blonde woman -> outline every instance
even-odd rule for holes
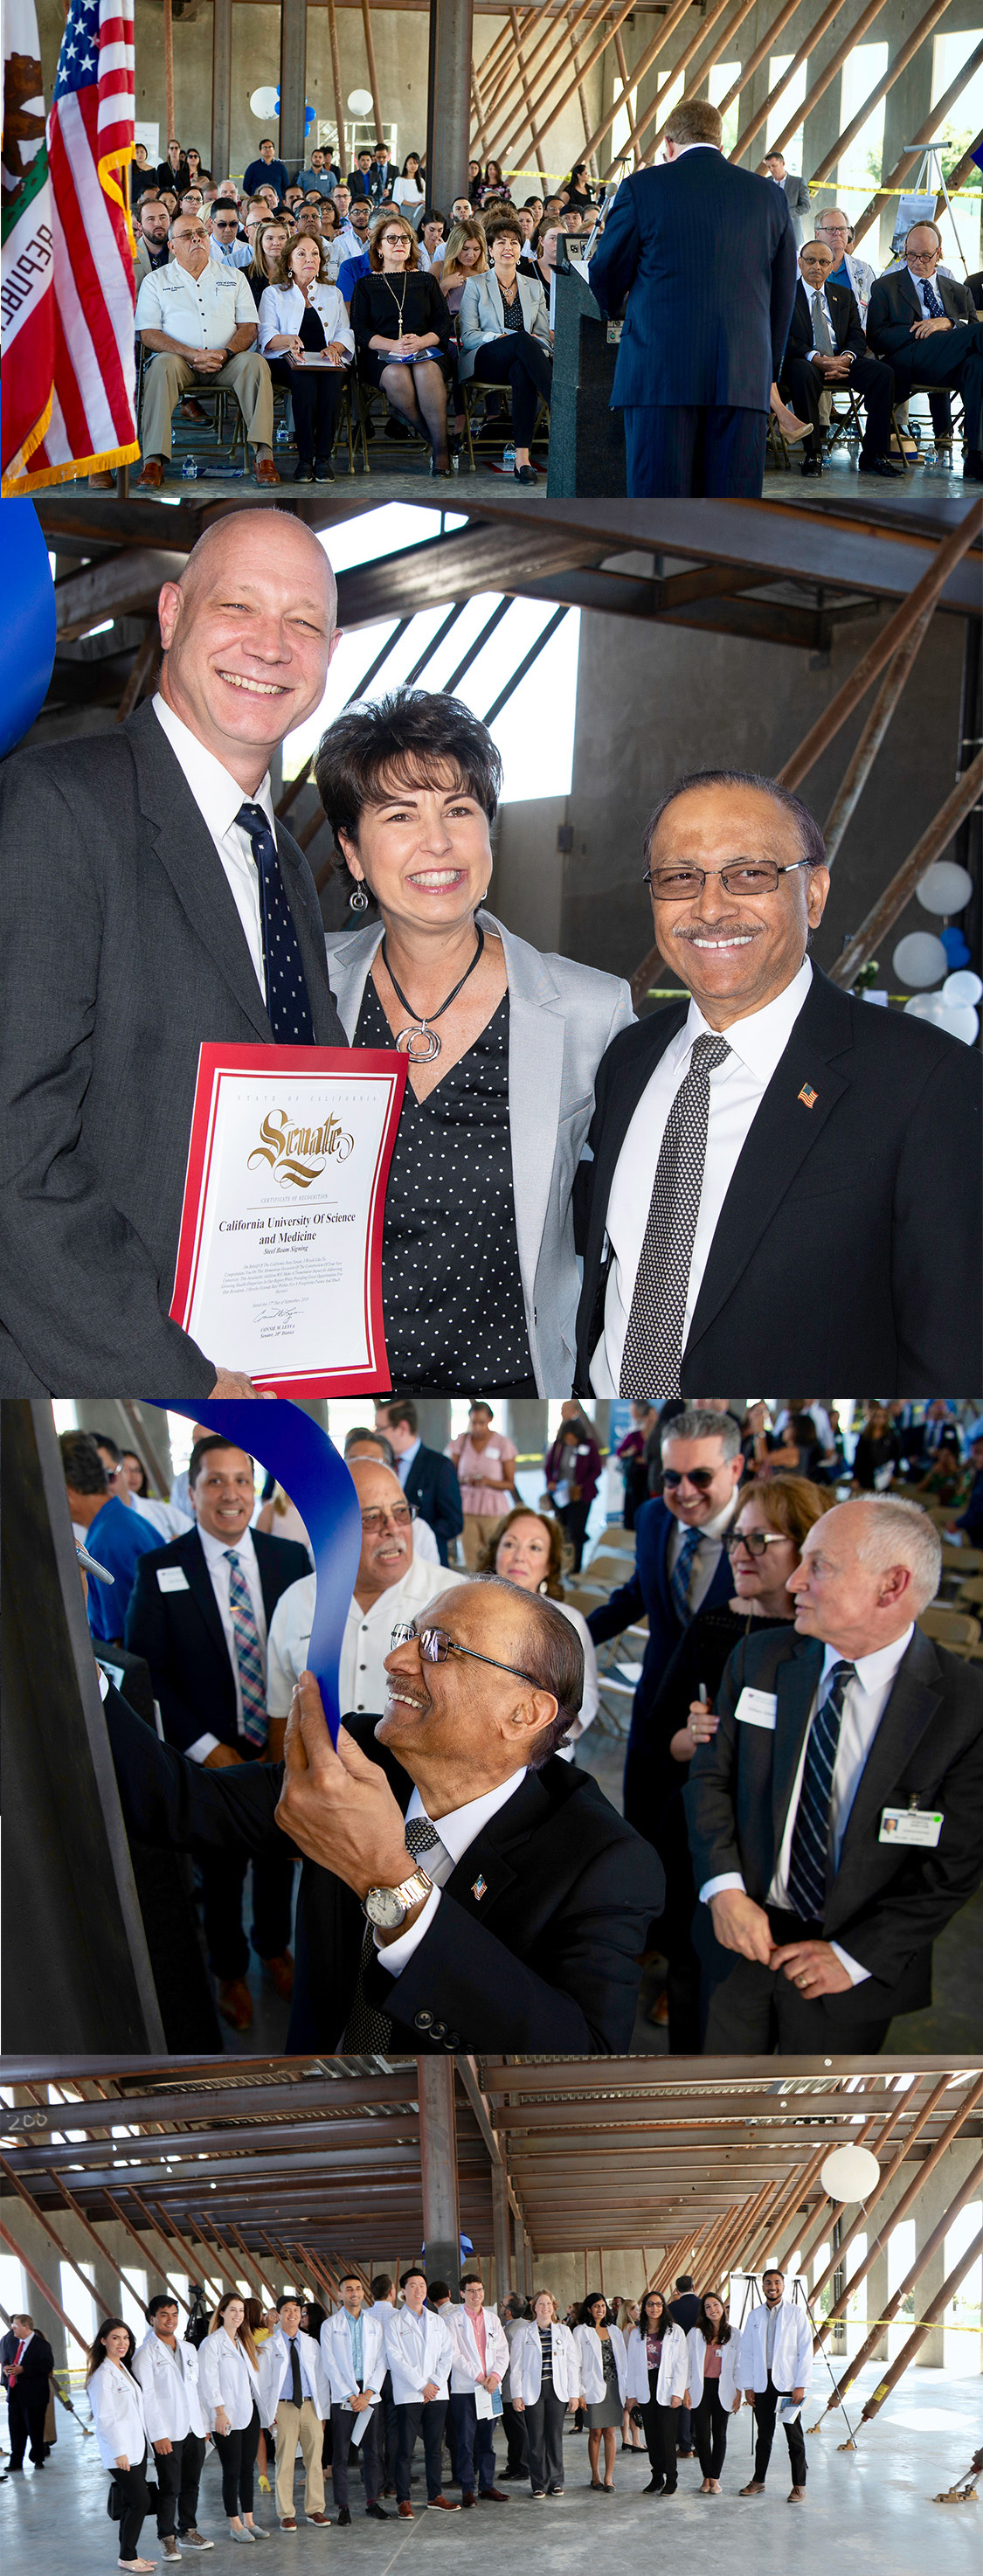
[[[441,291],[452,315],[459,313],[465,287],[469,279],[488,273],[488,255],[484,227],[473,217],[454,224],[448,239],[440,277]]]
[[[631,2400],[623,2411],[621,2447],[623,2451],[644,2450],[644,2439],[639,2426],[634,2420]],[[618,2322],[625,2341],[627,2355],[632,2337],[638,2330],[640,2311],[638,2301],[624,2300],[621,2305]]]
[[[383,391],[392,410],[415,428],[430,446],[430,474],[443,479],[452,476],[447,433],[447,385],[450,372],[451,318],[436,278],[420,266],[418,243],[412,226],[404,216],[396,213],[381,216],[371,231],[368,272],[355,282],[349,311],[362,381]]]
[[[563,2422],[568,2408],[575,2411],[583,2404],[577,2351],[572,2331],[560,2321],[555,2297],[546,2289],[534,2295],[532,2320],[520,2323],[511,2346],[510,2383],[514,2410],[526,2421],[530,2480],[534,2501],[564,2493]]]
[[[291,235],[286,223],[277,217],[260,221],[256,226],[253,241],[253,256],[249,266],[243,273],[259,313],[263,293],[272,282]]]
[[[261,2425],[256,2345],[246,2319],[245,2301],[236,2293],[226,2293],[220,2300],[199,2353],[199,2387],[222,2470],[222,2493],[230,2540],[251,2545],[267,2535],[253,2524],[254,2475]]]

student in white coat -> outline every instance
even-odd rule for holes
[[[150,2507],[145,2475],[148,2447],[142,2392],[129,2364],[135,2348],[133,2334],[120,2318],[103,2319],[89,2351],[87,2362],[87,2392],[102,2465],[111,2475],[123,2504],[119,2525],[119,2565],[141,2575],[155,2569],[157,2562],[138,2556],[139,2533]]]
[[[762,2276],[763,2301],[755,2306],[742,2327],[740,2356],[744,2395],[754,2408],[757,2430],[753,2479],[740,2491],[741,2495],[763,2494],[779,2404],[783,2397],[790,2397],[793,2408],[799,2408],[811,2381],[813,2356],[812,2331],[805,2306],[784,2297],[785,2279],[782,2270],[773,2267]],[[788,2501],[797,2503],[805,2499],[807,2466],[800,2411],[792,2422],[783,2419],[793,2481]]]
[[[645,2493],[667,2497],[677,2492],[677,2414],[686,2396],[689,2362],[686,2336],[673,2319],[661,2291],[651,2290],[642,2299],[638,2331],[631,2336],[628,2348],[628,2393],[631,2400],[640,2404],[652,2475]]]
[[[260,2397],[256,2346],[245,2318],[245,2304],[240,2294],[224,2293],[210,2322],[209,2333],[199,2350],[199,2385],[206,2421],[221,2463],[223,2504],[232,2541],[250,2545],[268,2535],[254,2523],[253,2509],[255,2464],[261,2426]]]
[[[278,2324],[261,2348],[259,2359],[260,2414],[263,2422],[276,2428],[276,2499],[281,2528],[295,2530],[294,2481],[298,2439],[305,2468],[305,2511],[307,2522],[326,2523],[322,2458],[324,2418],[330,2406],[318,2342],[301,2330],[301,2302],[289,2291],[277,2302]]]
[[[560,2321],[555,2298],[543,2289],[534,2296],[532,2320],[519,2325],[511,2347],[511,2387],[513,2408],[525,2419],[529,2449],[529,2477],[535,2501],[564,2494],[563,2423],[568,2408],[576,2409],[582,2401],[577,2351],[571,2330]]]
[[[341,2281],[342,2307],[322,2324],[320,2334],[322,2363],[331,2403],[333,2492],[340,2526],[348,2526],[351,2520],[349,2496],[349,2457],[354,2437],[358,2431],[357,2455],[361,2465],[368,2517],[389,2520],[378,2498],[384,2481],[379,2449],[380,2399],[387,2368],[382,2321],[371,2304],[367,2305],[361,2276],[349,2272]]]
[[[496,2312],[484,2313],[484,2286],[479,2275],[465,2275],[461,2283],[461,2305],[451,2309],[448,2321],[454,2346],[450,2385],[450,2405],[457,2438],[457,2473],[461,2482],[463,2508],[474,2506],[476,2485],[482,2499],[504,2502],[510,2501],[495,2484],[493,2412],[485,2412],[485,2400],[491,2408],[509,2369],[509,2349],[505,2330]]]
[[[198,2551],[215,2546],[197,2530],[197,2502],[207,2438],[198,2384],[198,2354],[194,2345],[178,2340],[178,2303],[164,2292],[150,2299],[147,2308],[149,2331],[134,2356],[133,2369],[143,2392],[146,2429],[153,2451],[158,2491],[157,2530],[166,2558],[178,2559],[184,2547]]]
[[[586,2404],[591,2490],[613,2493],[615,2452],[627,2395],[627,2356],[624,2338],[615,2323],[604,2293],[590,2294],[581,2305],[579,2322],[574,2330],[580,2390]],[[602,2434],[604,2447],[605,2474],[603,2483],[598,2476]]]
[[[410,2465],[417,2435],[423,2433],[428,2509],[459,2510],[457,2503],[442,2494],[442,2445],[448,2398],[448,2376],[455,2352],[451,2334],[443,2319],[426,2306],[427,2282],[424,2271],[412,2266],[400,2279],[405,2303],[383,2319],[395,2414],[395,2481],[399,2518],[414,2519],[410,2496]]]
[[[687,2403],[691,2411],[693,2437],[703,2476],[702,2492],[719,2494],[730,2417],[740,2410],[742,2391],[740,2372],[741,2346],[739,2331],[729,2323],[726,2305],[718,2295],[709,2291],[701,2297],[699,2317],[687,2335],[688,2361]]]

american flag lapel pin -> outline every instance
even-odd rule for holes
[[[802,1086],[797,1098],[809,1109],[815,1106],[818,1096],[816,1090],[807,1083]]]
[[[482,1873],[472,1885],[471,1892],[474,1898],[480,1902],[487,1890],[487,1883]]]

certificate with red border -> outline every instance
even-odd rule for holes
[[[381,1297],[382,1222],[386,1182],[406,1082],[406,1059],[394,1051],[203,1044],[200,1051],[171,1315],[218,1367],[245,1371],[259,1390],[298,1396],[345,1396],[389,1389]]]

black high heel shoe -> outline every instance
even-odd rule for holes
[[[453,467],[448,457],[443,465],[439,464],[432,450],[429,461],[429,471],[431,478],[440,479],[453,479]]]

